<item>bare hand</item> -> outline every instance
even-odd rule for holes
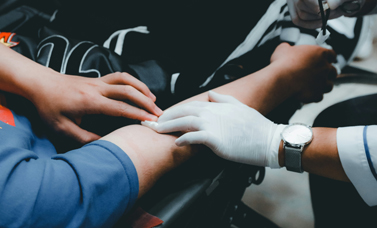
[[[78,126],[81,122],[83,116],[89,114],[101,114],[113,116],[120,116],[133,119],[154,121],[163,113],[155,104],[156,97],[150,91],[146,85],[132,76],[126,73],[113,73],[101,78],[86,78],[77,76],[63,75],[57,73],[45,78],[40,87],[40,90],[35,92],[30,100],[34,103],[42,119],[51,127],[56,131],[71,137],[82,143],[88,143],[101,137],[83,129]],[[137,106],[126,103],[129,102]]]
[[[323,94],[331,91],[333,87],[333,80],[337,77],[337,72],[335,68],[332,64],[336,59],[336,55],[334,51],[317,46],[311,45],[291,46],[287,43],[283,43],[278,46],[271,57],[271,63],[278,64],[292,77],[289,85],[281,85],[296,92],[295,93],[294,97],[300,101],[305,103],[314,102],[320,102],[323,98]]]

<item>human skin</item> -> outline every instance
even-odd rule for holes
[[[266,114],[286,99],[290,97],[294,97],[304,102],[320,101],[324,92],[329,92],[332,87],[331,79],[336,78],[336,71],[331,64],[335,57],[335,52],[316,46],[302,46],[292,47],[287,44],[282,44],[276,49],[271,58],[271,64],[259,71],[217,88],[213,90],[219,93],[233,96],[243,103],[257,110],[263,114]],[[174,144],[178,136],[167,134],[159,134],[149,128],[139,125],[133,125],[121,128],[103,137],[102,140],[107,140],[119,146],[132,160],[138,173],[140,190],[139,191],[139,197],[146,193],[162,175],[176,167],[194,155],[199,149],[197,145],[179,147]],[[193,101],[204,101],[208,102],[208,93],[206,92],[181,102],[177,105]]]
[[[343,181],[350,182],[342,166],[339,156],[337,146],[337,142],[336,138],[337,128],[313,128],[313,139],[311,143],[305,147],[302,154],[302,166],[304,171],[314,174],[333,179]],[[285,166],[285,155],[283,147],[283,142],[281,142],[279,148],[279,166]]]
[[[145,84],[130,75],[126,73],[113,73],[100,78],[88,78],[69,75],[63,75],[49,68],[43,66],[21,55],[0,43],[0,90],[16,94],[24,97],[31,101],[36,107],[43,120],[52,128],[56,131],[71,137],[82,143],[88,143],[101,137],[79,127],[82,116],[89,114],[103,114],[113,116],[119,116],[141,120],[154,120],[163,113],[154,103],[156,98]],[[140,108],[135,107],[123,101],[129,101],[138,105]]]

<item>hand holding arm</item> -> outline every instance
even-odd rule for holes
[[[273,138],[280,138],[279,134],[276,135],[277,129],[282,128],[268,120],[255,110],[243,104],[233,97],[227,95],[223,95],[210,91],[208,95],[211,102],[193,102],[174,107],[166,111],[158,120],[158,124],[154,124],[150,122],[142,122],[142,124],[150,127],[159,133],[180,132],[186,132],[174,142],[179,146],[183,146],[191,144],[203,144],[207,146],[216,154],[222,158],[237,162],[261,166],[266,166],[276,168],[280,167],[278,163],[278,148],[279,142],[274,141]]]
[[[178,146],[194,144],[203,144],[207,146],[215,153],[222,158],[237,162],[254,165],[275,168],[285,167],[285,157],[282,140],[280,134],[286,125],[278,125],[269,120],[253,109],[243,104],[233,97],[210,92],[209,97],[210,101],[217,103],[194,102],[175,107],[167,111],[159,118],[158,124],[152,124],[148,122],[142,123],[160,133],[174,132],[180,131],[185,133],[175,141]],[[349,181],[345,173],[340,161],[337,148],[336,129],[328,128],[313,128],[314,137],[312,142],[304,148],[302,155],[302,165],[305,171],[338,180]]]
[[[83,115],[90,114],[102,114],[116,116],[123,116],[129,118],[141,120],[155,120],[163,112],[154,104],[155,98],[146,85],[130,75],[123,73],[114,73],[101,78],[85,78],[76,76],[62,75],[50,69],[40,65],[22,56],[1,44],[0,46],[0,90],[9,92],[20,95],[30,100],[36,107],[43,120],[51,127],[57,131],[72,137],[81,142],[86,143],[98,139],[99,136],[84,130],[78,126]],[[124,100],[135,104],[139,107],[128,104]]]
[[[212,90],[219,93],[230,95],[234,97],[245,105],[239,106],[243,111],[247,106],[255,108],[252,112],[255,119],[252,120],[253,123],[258,122],[262,116],[258,112],[266,114],[287,98],[293,96],[298,96],[307,92],[299,87],[304,85],[312,92],[306,95],[309,100],[323,96],[323,89],[327,84],[329,74],[336,71],[327,59],[323,60],[323,56],[335,56],[335,52],[316,46],[306,46],[292,47],[287,44],[282,44],[276,49],[270,65],[259,71]],[[178,137],[175,135],[159,134],[143,126],[127,126],[116,131],[102,138],[114,143],[123,149],[131,158],[135,164],[137,172],[139,176],[141,194],[151,187],[157,178],[189,158],[197,151],[197,145],[176,146],[174,142]],[[207,91],[184,101],[170,108],[169,112],[183,104],[193,101],[208,104],[210,100]],[[262,120],[269,132],[263,135],[268,137],[274,132],[275,124],[271,123],[267,120]],[[256,155],[261,163],[267,164],[267,158],[277,156],[277,152],[273,155]],[[318,77],[323,78],[322,83],[316,84],[311,84],[313,80]],[[278,141],[275,146],[269,147],[278,149]],[[277,159],[274,159],[274,165],[270,164],[272,166],[277,165]],[[319,84],[321,89],[315,89]],[[239,161],[242,157],[235,158]],[[311,63],[312,60],[315,64]],[[241,156],[247,155],[246,153]]]

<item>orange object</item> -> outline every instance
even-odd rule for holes
[[[7,32],[0,32],[0,43],[1,43],[8,47],[13,47],[18,45],[20,43],[18,42],[12,41],[13,37],[14,37],[15,33]]]
[[[128,225],[133,228],[152,228],[160,225],[164,222],[162,220],[157,217],[150,214],[145,211],[140,207],[137,207],[132,213],[131,212],[127,221],[127,225]]]
[[[1,105],[0,106],[0,121],[1,121],[12,126],[15,126],[15,123],[13,113],[7,108]]]

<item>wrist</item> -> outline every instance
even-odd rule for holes
[[[278,152],[278,156],[279,164],[282,168],[283,167],[285,166],[285,156],[284,145],[283,140],[280,140]]]
[[[271,63],[271,64],[274,68],[275,72],[277,72],[276,82],[279,87],[285,88],[286,93],[286,98],[290,97],[298,93],[299,92],[300,84],[300,79],[303,78],[296,75],[301,75],[301,73],[290,64],[287,64],[287,62],[283,60],[281,61],[278,60]]]
[[[22,90],[24,94],[20,94],[29,100],[34,104],[40,100],[40,97],[50,96],[54,93],[48,92],[52,90],[55,91],[54,87],[61,86],[63,86],[60,84],[55,82],[55,79],[61,76],[61,74],[47,67],[32,76],[29,82],[24,84]]]

